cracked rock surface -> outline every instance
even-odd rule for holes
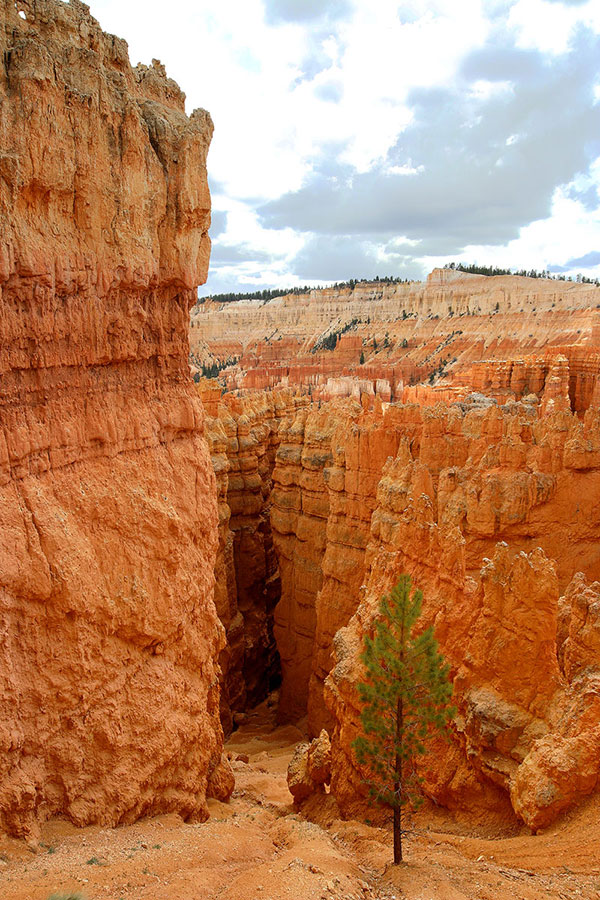
[[[202,407],[189,379],[187,327],[196,284],[205,281],[209,254],[210,201],[205,163],[213,127],[209,114],[200,109],[186,117],[183,95],[158,61],[132,69],[124,40],[104,34],[83,3],[52,0],[1,0],[0,11],[0,211],[0,519],[0,830],[31,838],[45,819],[60,814],[78,825],[128,823],[145,814],[173,811],[187,818],[206,818],[206,793],[231,791],[231,775],[220,763],[222,745],[216,660],[225,638],[213,602],[217,515],[215,481],[204,436]]]

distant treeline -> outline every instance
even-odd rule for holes
[[[193,379],[198,384],[200,377],[209,378],[216,378],[222,370],[237,363],[239,357],[234,357],[223,360],[219,359],[209,364],[201,363],[201,372],[195,372]],[[190,359],[197,365],[197,359],[190,353]]]
[[[199,298],[198,305],[208,300],[218,303],[227,303],[253,299],[267,301],[284,295],[297,295],[309,293],[312,289],[321,290],[325,289],[323,285],[311,286],[306,285],[301,287],[271,289],[267,289],[243,293],[228,293],[216,294],[209,297]],[[333,289],[349,288],[353,290],[358,284],[371,283],[407,283],[411,280],[392,276],[377,277],[370,279],[351,279],[328,286]]]
[[[555,275],[546,270],[539,271],[535,269],[525,270],[527,269],[514,270],[493,266],[483,266],[472,264],[456,263],[452,262],[445,265],[444,268],[468,273],[488,276],[509,275],[513,275],[525,277],[547,279],[572,282],[574,281],[571,276],[567,277],[561,274]],[[600,287],[600,281],[597,279],[592,279],[579,273],[576,277],[575,281],[579,283],[592,284]]]
[[[257,299],[267,301],[277,297],[289,294],[301,294],[309,292],[312,288],[308,286],[283,289],[268,289],[244,293],[228,293],[216,294],[212,296],[203,298],[199,298],[198,303],[201,304],[207,300],[211,300],[217,303],[226,303],[252,299]]]
[[[392,276],[376,276],[373,278],[349,279],[348,281],[336,283],[331,286],[336,289],[348,287],[354,289],[358,284],[373,283],[409,283],[411,279]]]

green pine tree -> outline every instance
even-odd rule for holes
[[[362,365],[366,362],[365,361],[364,351],[361,351],[360,357],[359,364]]]
[[[394,864],[402,862],[402,806],[409,801],[415,807],[421,802],[420,779],[415,770],[415,758],[426,753],[427,738],[434,732],[444,732],[455,711],[449,704],[452,688],[449,678],[449,666],[440,655],[432,627],[414,636],[413,629],[421,613],[422,593],[418,589],[411,594],[411,577],[402,574],[388,597],[382,597],[379,608],[379,617],[375,620],[373,637],[366,635],[361,659],[365,667],[366,680],[356,685],[362,705],[361,719],[364,735],[357,738],[352,745],[359,764],[369,772],[368,783],[371,797],[380,804],[393,810]]]

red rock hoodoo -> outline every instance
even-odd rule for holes
[[[206,156],[212,132],[210,116],[202,109],[185,116],[184,96],[159,63],[131,69],[125,42],[103,32],[80,0],[2,0],[0,96],[0,330],[0,827],[14,834],[30,835],[44,819],[59,813],[77,824],[128,822],[143,814],[174,810],[185,816],[206,817],[206,794],[227,795],[232,779],[222,766],[217,657],[226,640],[212,598],[218,527],[215,480],[203,431],[203,408],[189,379],[187,327],[196,285],[205,281],[209,254],[210,200],[206,177]]]

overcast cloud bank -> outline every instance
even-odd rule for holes
[[[238,0],[172,1],[167,14],[158,0],[96,0],[91,9],[103,25],[129,40],[133,62],[159,56],[188,94],[188,107],[206,106],[216,122],[209,163],[213,202],[213,251],[207,293],[386,275],[420,278],[435,265],[455,260],[600,276],[600,5],[594,0],[415,0],[399,4],[386,0]]]

